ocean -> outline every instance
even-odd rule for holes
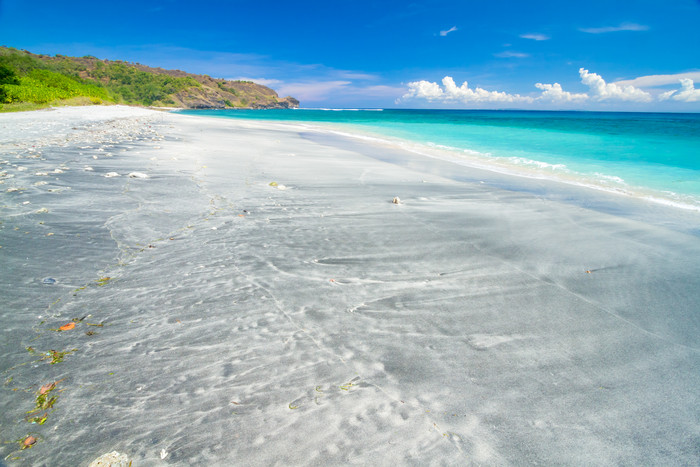
[[[536,111],[340,109],[298,109],[294,110],[188,110],[184,114],[233,118],[297,122],[363,138],[378,139],[418,153],[462,164],[525,177],[553,180],[641,198],[687,210],[700,211],[700,114]]]

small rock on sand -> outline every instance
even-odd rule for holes
[[[139,172],[132,172],[127,175],[131,178],[134,178],[145,179],[150,177],[147,174]]]
[[[131,462],[126,454],[122,454],[116,451],[112,451],[112,452],[104,454],[99,457],[91,462],[88,467],[128,467],[131,463]]]
[[[108,178],[119,177],[120,175],[118,173],[114,172],[109,172],[104,175],[104,177]]]

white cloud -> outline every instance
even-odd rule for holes
[[[445,96],[444,92],[440,86],[437,83],[424,80],[413,82],[408,83],[409,91],[401,98],[406,99],[415,98],[428,100],[430,102],[441,99]]]
[[[277,90],[278,94],[284,96],[289,95],[294,97],[303,102],[315,102],[322,101],[343,91],[352,82],[339,80],[337,81],[325,81],[286,83],[279,86]]]
[[[281,83],[276,89],[280,96],[285,96],[290,95],[300,100],[303,105],[333,100],[353,105],[360,100],[370,98],[393,100],[398,93],[405,91],[405,87],[401,87],[381,85],[361,86],[350,81],[338,80],[330,80],[328,81],[310,81],[288,82]]]
[[[543,91],[537,100],[550,101],[555,103],[576,102],[585,102],[589,97],[586,93],[573,93],[566,91],[564,91],[559,83],[549,84],[536,83],[535,86]]]
[[[672,90],[663,93],[658,96],[658,99],[661,101],[668,100],[673,94],[677,92],[677,90]]]
[[[662,93],[659,97],[659,100],[666,100],[671,99],[682,102],[700,102],[700,89],[695,89],[693,80],[688,78],[684,78],[679,80],[681,83],[681,90],[674,90]]]
[[[615,84],[622,85],[630,85],[638,87],[653,87],[673,84],[677,84],[680,79],[690,79],[696,82],[700,82],[700,71],[695,71],[693,72],[689,72],[673,74],[653,75],[644,76],[629,80],[624,80],[616,81]]]
[[[548,36],[543,34],[537,33],[532,33],[530,34],[523,34],[518,37],[520,37],[525,39],[529,39],[537,41],[543,41],[548,40],[551,38]]]
[[[446,103],[451,102],[474,103],[500,103],[533,102],[532,98],[515,94],[509,94],[504,92],[492,91],[488,91],[478,87],[473,89],[469,87],[466,81],[458,88],[451,76],[445,76],[442,81],[443,87],[434,82],[422,81],[408,83],[409,92],[404,95],[402,99],[409,99],[413,98],[426,99],[431,102],[438,100]]]
[[[346,95],[362,98],[370,97],[375,98],[379,98],[394,99],[397,94],[405,90],[405,87],[392,86],[386,85],[374,85],[370,86],[354,86],[346,89]]]
[[[696,102],[700,101],[700,90],[695,90],[693,80],[689,79],[681,79],[681,89],[677,94],[672,97],[674,100],[686,102]]]
[[[233,78],[225,78],[226,80],[233,81],[250,81],[264,86],[271,87],[271,88],[278,85],[282,83],[282,81],[277,79],[256,78],[244,77],[237,77]]]
[[[596,73],[592,73],[580,67],[579,72],[582,83],[589,87],[591,92],[590,96],[594,100],[598,101],[611,100],[615,100],[639,102],[649,102],[653,99],[650,94],[640,89],[630,85],[620,85],[613,83],[606,83],[602,77]]]
[[[493,55],[500,58],[524,58],[529,57],[529,54],[519,52],[509,51],[506,51],[496,54]]]
[[[459,87],[457,87],[452,77],[446,76],[442,81],[446,94],[450,100],[458,100],[464,102],[532,102],[531,98],[521,96],[517,94],[509,94],[504,92],[492,91],[488,91],[478,87],[474,89],[469,88],[466,81]]]
[[[337,75],[342,79],[368,80],[376,80],[380,78],[376,75],[365,73],[353,71],[338,70]]]
[[[579,30],[586,33],[595,34],[599,34],[612,32],[625,31],[645,31],[649,29],[648,26],[635,23],[630,23],[626,22],[617,26],[613,26],[593,28],[579,28]]]
[[[579,72],[581,83],[589,87],[588,93],[577,93],[565,91],[559,83],[548,84],[544,83],[536,83],[535,87],[541,91],[539,95],[525,95],[515,94],[499,91],[488,91],[482,88],[470,88],[466,80],[459,88],[452,77],[446,75],[442,80],[442,87],[439,83],[422,80],[408,83],[408,91],[397,102],[413,99],[424,99],[430,102],[450,103],[479,104],[487,103],[552,104],[577,104],[601,102],[619,102],[648,103],[656,100],[660,101],[669,100],[688,103],[700,102],[700,89],[695,89],[693,80],[689,78],[683,78],[679,80],[681,84],[680,89],[664,92],[655,98],[649,93],[629,84],[613,83],[608,83],[599,75],[580,68]]]
[[[454,26],[447,30],[441,30],[439,34],[443,37],[448,35],[450,33],[458,30],[459,29],[455,26]]]

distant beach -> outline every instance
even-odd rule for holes
[[[700,382],[700,212],[548,178],[515,176],[383,140],[301,121],[222,119],[118,106],[95,106],[0,115],[0,311],[4,325],[0,356],[3,387],[0,405],[2,465],[86,465],[102,454],[117,450],[138,465],[695,465],[700,459],[700,411],[697,401]]]

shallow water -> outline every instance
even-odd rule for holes
[[[540,196],[533,187],[499,187],[496,178],[480,184],[482,173],[408,153],[401,155],[325,135],[300,134],[296,127],[156,115],[102,136],[88,133],[82,142],[43,145],[40,159],[27,157],[32,143],[5,152],[12,175],[1,187],[34,187],[28,180],[50,180],[50,185],[2,194],[3,220],[0,239],[3,335],[0,362],[3,383],[0,410],[4,456],[9,465],[85,465],[105,451],[126,452],[137,465],[403,464],[407,465],[532,464],[692,464],[700,457],[698,427],[700,245],[696,236],[559,199],[566,190],[540,185],[550,195]],[[56,403],[43,426],[26,422],[40,385],[58,380]],[[52,366],[39,354],[51,350],[77,350]],[[32,449],[19,451],[17,441],[31,433],[40,440]],[[30,174],[64,165],[68,169],[50,178]],[[50,331],[76,318],[83,318],[72,331]],[[148,179],[130,179],[128,172],[148,173]]]

